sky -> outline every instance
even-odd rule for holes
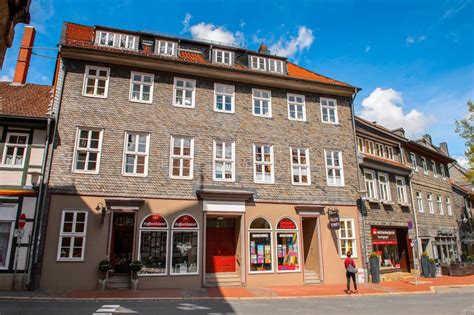
[[[287,57],[293,62],[318,73],[349,83],[362,89],[355,99],[356,114],[390,128],[403,127],[410,138],[415,139],[426,133],[432,134],[434,144],[448,141],[450,154],[462,163],[466,163],[463,154],[465,149],[464,142],[455,132],[455,120],[468,117],[467,100],[474,100],[474,0],[391,0],[363,1],[347,0],[299,1],[250,1],[246,0],[208,1],[135,1],[129,0],[113,1],[31,0],[31,24],[38,29],[28,82],[40,84],[52,84],[53,71],[63,20],[82,24],[110,26],[130,30],[154,32],[194,38],[214,40],[256,50],[263,41],[273,53]],[[13,74],[24,25],[17,25],[13,46],[7,53],[0,80],[10,80]]]

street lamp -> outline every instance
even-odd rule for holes
[[[99,202],[95,209],[96,211],[101,213],[101,224],[105,223],[104,222],[105,217],[106,213],[110,212],[110,208],[109,210],[102,202]]]

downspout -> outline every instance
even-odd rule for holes
[[[31,247],[29,251],[28,258],[27,277],[26,282],[26,286],[29,290],[33,289],[30,287],[31,281],[33,259],[36,249],[39,235],[38,234],[39,230],[40,230],[38,222],[42,212],[40,208],[42,198],[45,186],[45,176],[44,176],[46,169],[47,157],[49,153],[50,145],[51,128],[51,124],[52,118],[48,116],[47,123],[47,130],[45,146],[42,163],[41,172],[41,178],[38,195],[36,202],[35,209],[34,224],[32,234]]]
[[[357,94],[360,91],[356,88],[354,93],[351,99],[350,108],[351,106],[352,120],[354,139],[354,145],[356,157],[357,171],[357,192],[358,196],[357,203],[357,207],[361,215],[360,217],[362,226],[362,230],[363,246],[362,245],[363,253],[363,258],[365,266],[364,271],[366,274],[364,275],[366,280],[368,279],[367,276],[368,268],[369,264],[367,250],[367,244],[365,223],[364,214],[363,216],[364,210],[364,204],[362,199],[359,194],[361,190],[360,188],[361,182],[359,160],[358,149],[356,131],[355,118],[354,101]]]

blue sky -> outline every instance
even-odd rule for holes
[[[35,47],[57,47],[63,20],[90,25],[104,25],[133,30],[152,31],[180,36],[207,38],[241,45],[255,50],[263,41],[275,52],[286,55],[293,61],[316,72],[347,82],[362,88],[356,99],[356,113],[392,128],[403,126],[413,139],[428,131],[436,144],[447,140],[452,156],[463,156],[464,142],[454,132],[454,120],[467,116],[466,100],[474,98],[474,0],[439,1],[435,0],[351,1],[326,0],[322,1],[160,1],[105,1],[33,0],[31,9],[32,23],[38,30]],[[55,60],[34,55],[28,81],[33,83],[51,84]],[[18,24],[13,48],[9,49],[0,77],[4,80],[12,77],[23,27]],[[35,53],[55,57],[56,51],[36,49]]]

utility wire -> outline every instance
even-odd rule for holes
[[[56,60],[56,57],[49,56],[47,55],[39,54],[32,52],[32,56],[33,55],[49,59]]]

